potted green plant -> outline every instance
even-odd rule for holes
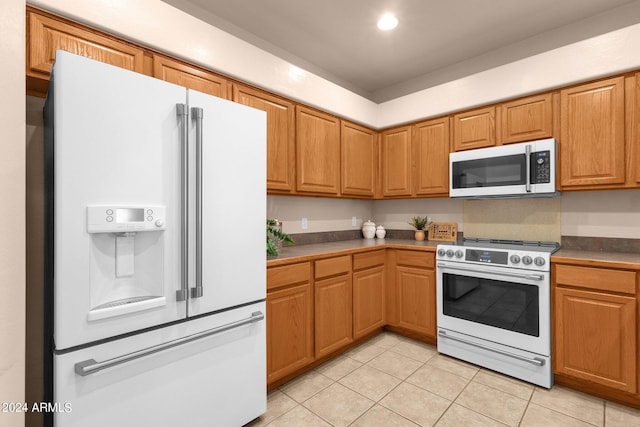
[[[420,241],[425,240],[425,230],[429,223],[428,216],[422,217],[418,216],[414,216],[408,224],[412,226],[415,230],[414,236],[416,240]]]
[[[287,234],[282,232],[281,227],[281,223],[276,219],[272,219],[266,218],[266,251],[268,256],[278,256],[278,248],[281,242],[284,242],[290,245],[295,244],[292,238]]]

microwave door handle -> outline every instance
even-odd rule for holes
[[[525,147],[525,152],[526,174],[526,183],[525,188],[527,193],[531,193],[531,181],[530,177],[531,169],[531,145],[527,144]]]

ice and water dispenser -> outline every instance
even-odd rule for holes
[[[88,321],[97,320],[157,307],[165,304],[164,287],[164,260],[165,254],[164,237],[166,226],[166,206],[87,206],[87,230],[91,238],[91,261],[90,270],[91,308],[88,314]]]

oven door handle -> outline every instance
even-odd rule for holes
[[[456,341],[482,349],[520,360],[529,363],[542,367],[545,363],[545,360],[541,358],[530,358],[506,351],[470,341],[466,340],[456,337],[448,335],[445,331],[439,330],[438,335],[439,337],[448,339]]]
[[[502,272],[496,272],[492,271],[489,273],[497,275],[517,278],[524,279],[540,281],[544,279],[544,275],[534,274],[525,274]],[[455,266],[449,266],[442,263],[438,263],[437,267],[468,272],[478,273],[479,271],[478,269]]]

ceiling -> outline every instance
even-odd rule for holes
[[[640,0],[330,0],[162,0],[180,9],[298,66],[376,102],[381,102],[597,35],[640,22]],[[377,19],[385,12],[394,12],[400,23],[394,31],[382,32],[376,28]]]

